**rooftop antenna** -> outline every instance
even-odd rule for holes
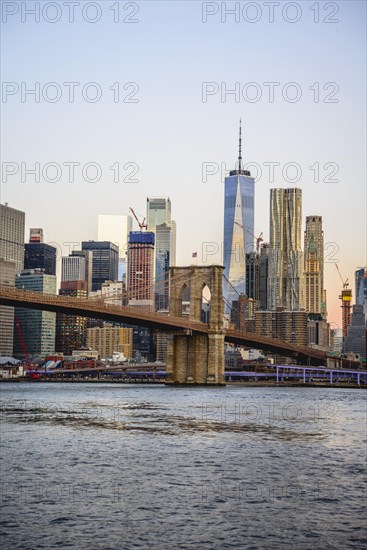
[[[241,173],[242,167],[242,130],[241,126],[242,122],[240,117],[239,126],[239,154],[238,158],[239,166],[239,173]]]

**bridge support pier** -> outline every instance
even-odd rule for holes
[[[169,308],[170,314],[177,316],[183,316],[183,291],[190,295],[189,320],[202,321],[202,297],[203,289],[207,286],[211,292],[210,305],[210,317],[208,333],[178,334],[169,334],[167,344],[167,361],[166,384],[211,385],[225,385],[224,366],[224,341],[222,284],[223,266],[192,266],[188,267],[170,267],[170,304]]]
[[[220,334],[216,333],[207,335],[203,334],[197,335],[169,335],[168,338],[166,384],[178,384],[225,385],[224,372],[224,333]]]

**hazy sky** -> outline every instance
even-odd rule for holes
[[[255,229],[268,239],[270,187],[301,187],[303,191],[303,215],[323,215],[325,239],[325,269],[329,319],[340,325],[339,294],[341,283],[333,262],[338,261],[342,274],[353,283],[355,269],[366,264],[366,173],[365,50],[366,3],[362,1],[332,2],[233,2],[167,1],[119,2],[106,0],[101,2],[2,2],[2,169],[1,201],[26,212],[26,236],[30,227],[44,227],[46,242],[55,243],[67,254],[67,243],[97,238],[97,214],[127,214],[129,206],[145,216],[146,196],[169,196],[172,201],[172,214],[177,223],[177,258],[179,266],[192,263],[191,252],[198,251],[198,262],[221,262],[220,254],[203,257],[203,250],[221,247],[223,227],[223,170],[233,168],[236,160],[238,119],[242,117],[244,128],[244,162],[255,163],[250,172],[259,174],[255,194]],[[39,163],[40,181],[23,172]],[[39,10],[39,23],[26,10]],[[25,92],[39,87],[39,98]],[[263,163],[275,163],[273,182],[269,165]]]

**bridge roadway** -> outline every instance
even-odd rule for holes
[[[207,334],[211,332],[209,325],[183,317],[178,317],[126,306],[119,306],[106,302],[102,299],[77,298],[65,296],[53,295],[19,289],[4,285],[0,285],[0,305],[19,307],[94,318],[148,328],[168,333],[172,332],[187,333],[202,333]],[[240,346],[249,347],[290,357],[298,357],[304,364],[317,365],[324,365],[327,360],[327,353],[311,348],[297,346],[282,340],[268,338],[249,332],[242,332],[230,329],[224,329],[225,341]]]

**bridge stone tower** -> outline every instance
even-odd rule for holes
[[[189,333],[178,333],[169,335],[167,345],[167,367],[166,384],[195,384],[224,385],[224,338],[223,315],[223,296],[222,285],[224,266],[207,266],[170,267],[170,288],[169,313],[173,316],[188,316],[189,320],[202,321],[203,288],[208,287],[211,294],[210,305],[209,334]],[[183,298],[189,294],[189,313],[183,313]]]

